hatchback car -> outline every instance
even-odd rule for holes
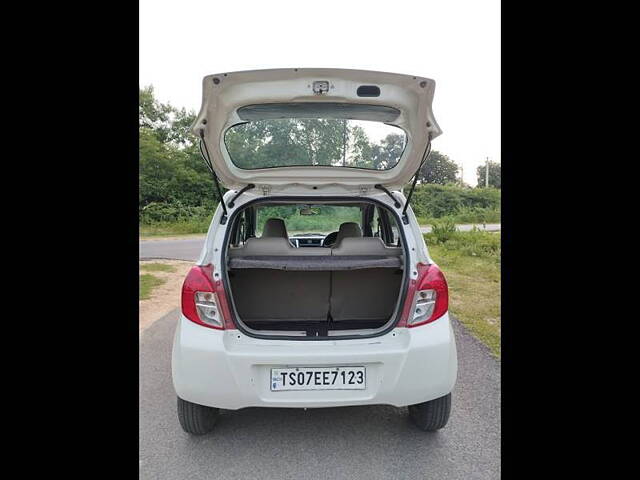
[[[416,175],[430,151],[431,141],[441,133],[431,110],[435,81],[422,77],[368,71],[329,69],[275,69],[209,75],[204,78],[202,107],[192,127],[220,194],[220,183],[228,188],[215,212],[199,259],[186,277],[182,291],[182,311],[175,334],[172,355],[172,373],[181,427],[190,434],[204,434],[213,428],[220,409],[236,410],[246,407],[283,407],[310,408],[383,404],[409,408],[409,416],[419,428],[429,431],[445,427],[451,411],[451,394],[457,375],[456,345],[448,311],[448,287],[442,272],[430,257],[420,228],[409,203]],[[402,187],[411,187],[405,198]]]

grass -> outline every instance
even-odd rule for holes
[[[497,223],[501,223],[501,211],[498,209],[466,209],[457,214],[435,218],[427,216],[418,216],[418,223],[421,225],[427,225],[439,222],[452,222],[456,224],[476,224]]]
[[[139,300],[149,299],[154,288],[165,283],[166,280],[157,277],[151,274],[141,274],[139,278],[140,283],[139,296]]]
[[[139,236],[144,237],[169,236],[174,236],[196,234],[206,234],[212,219],[206,218],[204,219],[195,219],[176,222],[159,222],[151,224],[139,224]]]
[[[444,241],[439,241],[435,235],[426,233],[425,238],[432,258],[442,269],[449,285],[450,309],[454,315],[471,333],[488,347],[494,356],[500,359],[500,281],[500,233],[474,232],[457,232]]]
[[[159,263],[145,263],[140,266],[140,270],[147,271],[175,272],[176,271],[175,267],[171,265]]]

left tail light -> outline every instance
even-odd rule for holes
[[[181,301],[183,315],[193,322],[206,327],[217,329],[234,328],[224,323],[230,321],[224,289],[220,280],[214,280],[212,264],[204,266],[194,266],[187,275],[183,284]]]

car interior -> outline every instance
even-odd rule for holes
[[[234,218],[226,253],[227,278],[236,319],[247,331],[262,335],[310,336],[364,335],[384,329],[396,316],[404,274],[404,249],[394,217],[383,206],[372,203],[357,204],[360,210],[360,221],[345,221],[337,224],[331,232],[307,232],[291,235],[283,218],[270,217],[264,220],[261,235],[256,235],[256,225],[262,205],[250,206]],[[300,212],[309,210],[308,206],[301,206]]]

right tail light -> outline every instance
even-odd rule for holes
[[[448,286],[445,277],[437,265],[433,264],[429,265],[421,263],[417,264],[418,278],[412,281],[408,290],[402,317],[397,327],[413,327],[433,322],[444,315],[448,309]]]

